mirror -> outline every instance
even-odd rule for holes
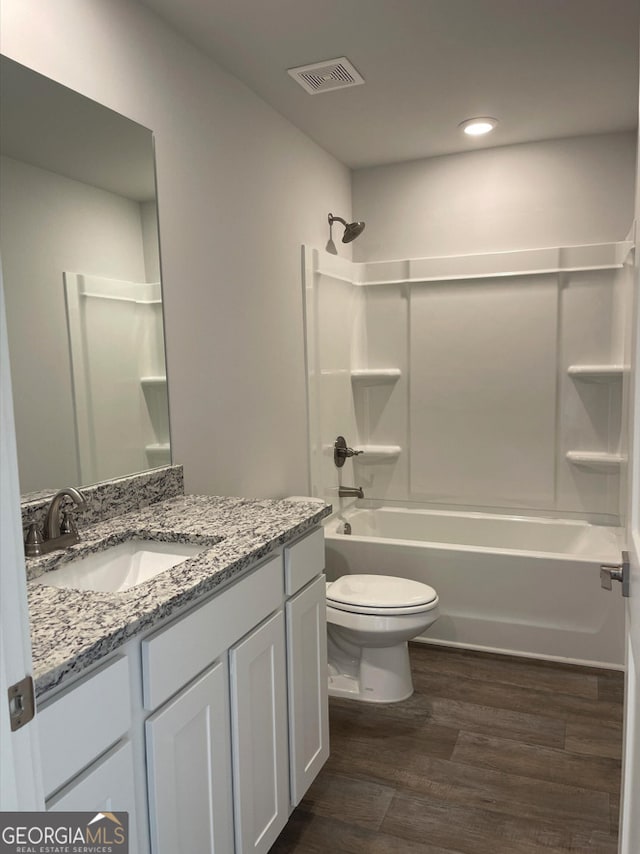
[[[21,492],[52,491],[64,485],[85,485],[171,463],[163,328],[153,142],[152,131],[2,56],[0,60],[0,253],[4,281]]]

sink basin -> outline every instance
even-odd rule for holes
[[[185,543],[171,543],[146,540],[129,540],[122,543],[63,565],[58,569],[45,573],[35,580],[38,584],[60,588],[106,592],[119,592],[138,586],[208,548],[207,546]]]

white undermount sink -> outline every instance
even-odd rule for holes
[[[65,564],[59,568],[45,573],[34,581],[38,584],[60,588],[104,592],[119,592],[135,587],[151,579],[193,556],[207,549],[207,545],[175,542],[163,542],[147,540],[129,540],[122,543]]]

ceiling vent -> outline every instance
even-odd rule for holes
[[[364,80],[345,56],[340,58],[289,69],[288,74],[296,80],[310,95],[363,84]]]

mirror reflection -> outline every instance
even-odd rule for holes
[[[21,488],[23,493],[55,489],[68,484],[83,485],[169,464],[170,448],[152,131],[10,60],[0,58],[0,252],[5,293]]]

